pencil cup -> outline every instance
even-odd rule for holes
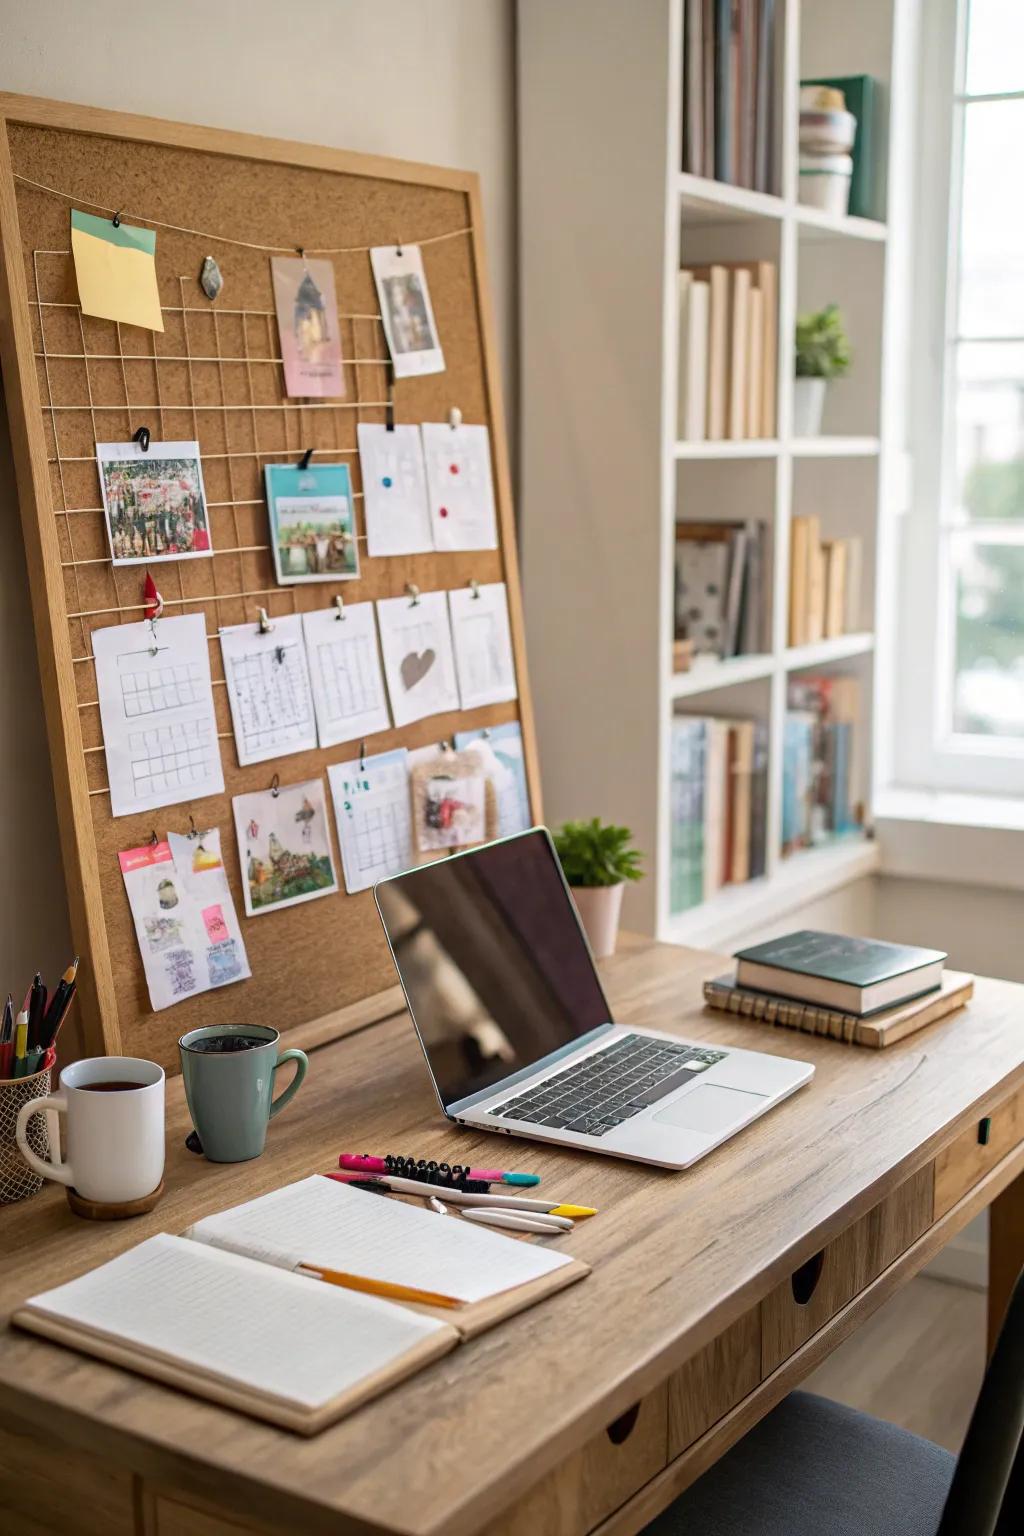
[[[45,1181],[25,1161],[16,1143],[16,1126],[20,1109],[34,1099],[49,1095],[51,1083],[50,1068],[48,1067],[29,1076],[18,1079],[0,1081],[0,1204],[11,1203],[38,1193]],[[40,1114],[32,1117],[28,1138],[32,1150],[45,1161],[50,1155],[49,1116]],[[55,1137],[54,1156],[60,1160],[59,1139]]]

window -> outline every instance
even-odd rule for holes
[[[920,131],[921,203],[915,229],[917,308],[909,383],[914,421],[915,501],[898,591],[907,601],[904,660],[910,689],[900,713],[912,739],[899,752],[901,778],[947,790],[1024,794],[1024,119],[1024,0],[941,0],[923,21]]]

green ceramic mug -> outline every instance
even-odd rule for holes
[[[190,1031],[178,1039],[188,1109],[206,1157],[215,1162],[234,1162],[254,1159],[263,1152],[269,1120],[279,1113],[297,1092],[308,1070],[308,1057],[298,1049],[279,1051],[280,1033],[270,1026],[233,1024],[202,1027]],[[276,1071],[288,1061],[295,1061],[295,1077],[275,1100],[272,1096]]]

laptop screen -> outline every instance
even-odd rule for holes
[[[446,1107],[485,1089],[608,1022],[611,1017],[547,832],[538,829],[425,866],[379,884],[374,891],[413,1019],[441,1100]]]

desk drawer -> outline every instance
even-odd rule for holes
[[[6,1536],[130,1536],[135,1536],[134,1483],[130,1473],[87,1453],[62,1445],[56,1445],[44,1435],[22,1435],[0,1428],[0,1528]]]
[[[740,1401],[756,1389],[761,1379],[761,1310],[757,1306],[702,1349],[669,1378],[669,1427],[668,1432],[669,1460],[676,1458]]]
[[[774,1370],[909,1247],[933,1222],[933,1166],[929,1164],[849,1227],[766,1297],[761,1305],[761,1348],[763,1377]]]
[[[514,1510],[487,1529],[487,1536],[583,1536],[618,1508],[667,1465],[668,1387],[664,1383],[557,1467],[521,1499]]]
[[[935,1162],[934,1219],[939,1219],[996,1164],[1024,1139],[1024,1088],[985,1111],[984,1115],[974,1122],[953,1142],[939,1153]]]

